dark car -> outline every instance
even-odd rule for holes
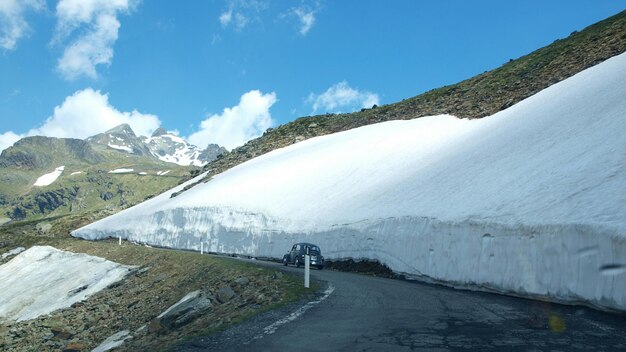
[[[324,267],[324,259],[322,255],[321,250],[318,246],[310,243],[298,243],[294,244],[289,253],[285,254],[283,258],[283,265],[294,264],[297,268],[304,264],[304,256],[308,253],[310,256],[310,265],[316,267],[321,271]]]

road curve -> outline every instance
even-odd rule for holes
[[[567,306],[480,292],[457,290],[436,285],[380,278],[342,272],[312,270],[312,279],[320,282],[326,294],[321,293],[310,303],[300,302],[261,315],[220,333],[188,341],[175,347],[175,351],[453,351],[468,350],[547,351],[567,351],[580,350],[607,351],[626,350],[626,317],[597,311],[582,307]],[[261,265],[282,269],[291,274],[303,276],[303,268],[284,268],[278,264],[257,262]]]

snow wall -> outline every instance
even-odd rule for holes
[[[399,273],[430,280],[564,302],[583,303],[610,310],[626,310],[626,99],[626,55],[620,55],[555,85],[502,112],[480,120],[461,120],[445,115],[407,121],[392,121],[312,139],[263,155],[214,177],[174,198],[169,196],[185,184],[129,209],[74,231],[72,235],[88,239],[115,237],[159,246],[199,250],[201,241],[207,251],[281,258],[294,242],[305,241],[318,244],[328,259],[377,259]]]

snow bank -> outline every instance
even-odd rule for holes
[[[120,173],[129,173],[134,172],[134,169],[128,168],[118,168],[120,169],[111,170],[107,173],[119,174]]]
[[[4,265],[0,266],[0,281],[2,285],[0,292],[0,320],[10,320],[21,321],[35,318],[42,315],[50,313],[58,309],[69,307],[74,303],[83,300],[113,283],[122,279],[132,267],[125,266],[97,257],[63,251],[47,246],[35,246],[23,252]]]
[[[165,171],[158,171],[157,174],[159,176],[163,176],[168,174],[171,170],[167,170]]]
[[[34,186],[47,186],[53,183],[62,173],[65,167],[66,166],[61,166],[56,168],[53,172],[46,174],[43,175],[38,178],[34,184]]]
[[[199,250],[201,240],[209,251],[280,257],[296,240],[319,244],[327,258],[376,258],[398,272],[439,281],[570,302],[584,302],[606,308],[626,310],[626,137],[626,55],[620,55],[551,87],[502,112],[481,120],[462,120],[449,116],[427,117],[409,121],[392,121],[308,140],[258,157],[223,173],[173,198],[163,195],[73,232],[74,236],[92,239],[120,236],[129,240],[162,246]]]
[[[17,247],[7,252],[2,254],[0,257],[0,259],[4,260],[5,259],[12,256],[19,254],[26,250],[24,247]]]
[[[133,149],[131,147],[120,145],[108,144],[108,147],[118,150],[130,153],[134,152],[133,151]]]
[[[72,176],[81,174],[84,172],[82,171],[75,171],[77,172],[72,172],[70,175]]]

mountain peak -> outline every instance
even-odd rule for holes
[[[169,133],[164,129],[160,127],[156,129],[151,136],[151,137],[155,137],[167,134]]]
[[[129,124],[124,123],[124,124],[119,125],[105,132],[107,134],[124,134],[132,136],[136,136]]]

